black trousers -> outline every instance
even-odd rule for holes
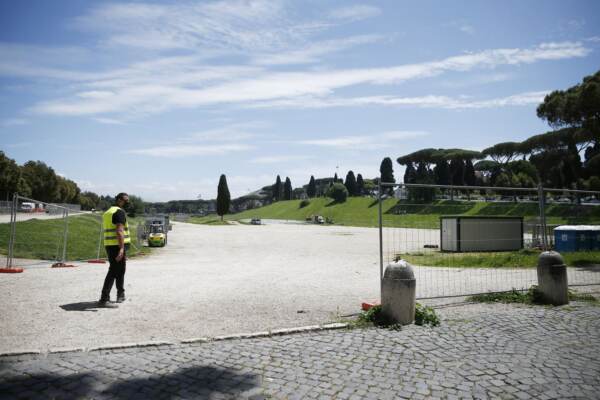
[[[124,295],[124,279],[126,268],[126,257],[124,256],[120,261],[116,261],[116,258],[119,252],[119,246],[105,246],[106,251],[110,265],[106,276],[104,282],[101,295],[101,300],[105,300],[108,301],[110,296],[110,292],[114,283],[116,282],[117,296]],[[127,245],[125,248],[125,254],[127,250]]]

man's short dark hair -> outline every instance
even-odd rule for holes
[[[128,194],[123,192],[122,192],[118,194],[117,194],[115,198],[115,201],[123,200],[126,195],[128,198]]]

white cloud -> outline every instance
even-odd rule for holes
[[[345,136],[297,141],[297,144],[325,147],[340,149],[363,150],[372,150],[384,148],[389,146],[391,141],[396,140],[404,140],[427,136],[429,132],[421,131],[391,131],[378,134],[357,136]]]
[[[322,30],[321,24],[306,22],[295,22],[289,19],[285,2],[277,0],[233,0],[231,1],[196,2],[183,2],[168,4],[129,3],[125,4],[104,3],[98,6],[90,13],[77,19],[74,25],[78,29],[95,31],[106,36],[105,44],[109,46],[123,46],[157,50],[166,49],[219,49],[243,51],[277,50],[301,39],[312,32]]]
[[[28,121],[24,119],[20,118],[7,118],[9,119],[5,119],[0,122],[0,126],[5,127],[15,126],[24,125],[28,123]]]
[[[454,105],[447,107],[450,108],[492,108],[510,106],[520,106],[537,105],[541,103],[546,95],[552,91],[549,90],[544,91],[528,92],[505,97],[488,100],[476,101],[466,101],[458,102]]]
[[[13,143],[3,144],[3,146],[5,146],[8,148],[21,148],[30,147],[36,145],[32,142],[16,142],[18,143]]]
[[[467,22],[463,20],[456,20],[458,21],[454,21],[444,24],[444,26],[456,29],[461,32],[469,35],[473,35],[476,33],[475,29],[472,25]]]
[[[151,74],[152,68],[164,67],[163,63],[158,67],[152,63],[146,76],[134,76],[131,71],[124,73],[109,95],[107,91],[89,97],[89,91],[81,91],[87,98],[77,97],[76,101],[68,98],[43,102],[33,107],[33,111],[41,114],[76,115],[120,114],[130,112],[155,113],[174,108],[187,108],[231,104],[255,104],[264,101],[295,99],[308,96],[323,98],[342,88],[359,85],[390,85],[406,81],[437,76],[446,72],[467,72],[477,69],[490,69],[503,65],[519,65],[548,60],[555,60],[586,56],[591,51],[578,42],[544,43],[532,48],[495,49],[455,56],[437,61],[378,68],[348,69],[294,72],[274,72],[263,71],[248,77],[248,70],[240,71],[234,67],[228,72],[212,81],[197,83],[191,78],[198,74],[192,66],[175,62],[176,68],[167,67],[157,75]],[[107,82],[101,80],[92,82],[87,86],[101,86]],[[221,71],[227,71],[227,67],[220,67]]]
[[[467,34],[472,35],[476,34],[475,33],[475,30],[473,26],[466,24],[464,24],[459,27],[459,29],[460,31]]]
[[[100,123],[110,125],[124,125],[127,124],[123,121],[118,119],[102,117],[95,117],[94,120]]]
[[[452,88],[460,88],[474,86],[484,85],[496,83],[503,82],[513,79],[514,75],[510,73],[504,72],[492,72],[488,73],[481,73],[469,75],[464,77],[460,79],[455,79],[442,82],[442,86]]]
[[[476,100],[463,96],[457,98],[448,96],[430,95],[414,97],[379,96],[368,96],[349,98],[323,97],[304,97],[260,103],[254,106],[258,108],[311,108],[344,107],[381,106],[450,109],[473,109],[494,108],[512,106],[526,106],[539,104],[550,91],[546,90],[522,93],[505,97],[483,100]]]
[[[375,17],[381,14],[381,10],[376,7],[368,5],[353,5],[351,6],[345,7],[334,10],[330,12],[330,17],[338,20],[353,21],[365,19]]]
[[[248,151],[254,149],[254,146],[243,144],[224,144],[202,145],[193,145],[183,144],[181,145],[160,146],[130,150],[129,149],[128,153],[148,156],[170,158],[177,158],[193,156],[199,156],[222,155],[234,152]]]
[[[270,156],[258,157],[250,160],[251,163],[262,164],[271,164],[286,163],[294,161],[298,161],[310,159],[314,158],[313,156],[299,155],[280,155],[276,156]]]
[[[384,36],[376,35],[360,35],[341,39],[330,40],[312,43],[301,49],[280,53],[261,55],[254,58],[254,63],[258,65],[287,65],[313,63],[318,62],[320,56],[329,55],[335,52],[339,52],[357,45],[368,44],[382,39]]]
[[[252,130],[265,127],[267,124],[260,121],[252,121],[248,122],[228,125],[218,128],[196,132],[183,136],[177,137],[167,134],[162,136],[173,138],[168,142],[163,144],[150,147],[128,150],[127,153],[156,157],[171,158],[178,158],[202,155],[207,156],[220,155],[253,150],[255,145],[241,142],[261,136]]]

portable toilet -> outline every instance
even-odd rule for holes
[[[554,228],[555,249],[559,252],[589,251],[600,249],[600,226],[584,225],[563,225]]]

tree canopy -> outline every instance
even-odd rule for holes
[[[485,149],[481,153],[485,156],[489,156],[493,160],[501,164],[506,164],[511,161],[521,153],[521,144],[518,142],[502,142],[504,143],[499,143]]]
[[[577,127],[593,131],[597,135],[600,128],[600,70],[593,75],[584,77],[583,82],[565,90],[556,90],[547,95],[537,109],[537,116],[546,121],[552,128]]]
[[[529,186],[539,181],[545,186],[560,188],[590,188],[600,174],[600,70],[593,75],[585,77],[581,83],[565,90],[557,90],[547,95],[537,109],[537,115],[549,124],[553,130],[532,136],[520,142],[504,142],[495,144],[480,152],[462,149],[425,148],[396,158],[398,163],[406,166],[404,183],[425,183],[422,163],[428,171],[433,164],[433,175],[435,183],[459,185],[487,184],[505,186]]]

